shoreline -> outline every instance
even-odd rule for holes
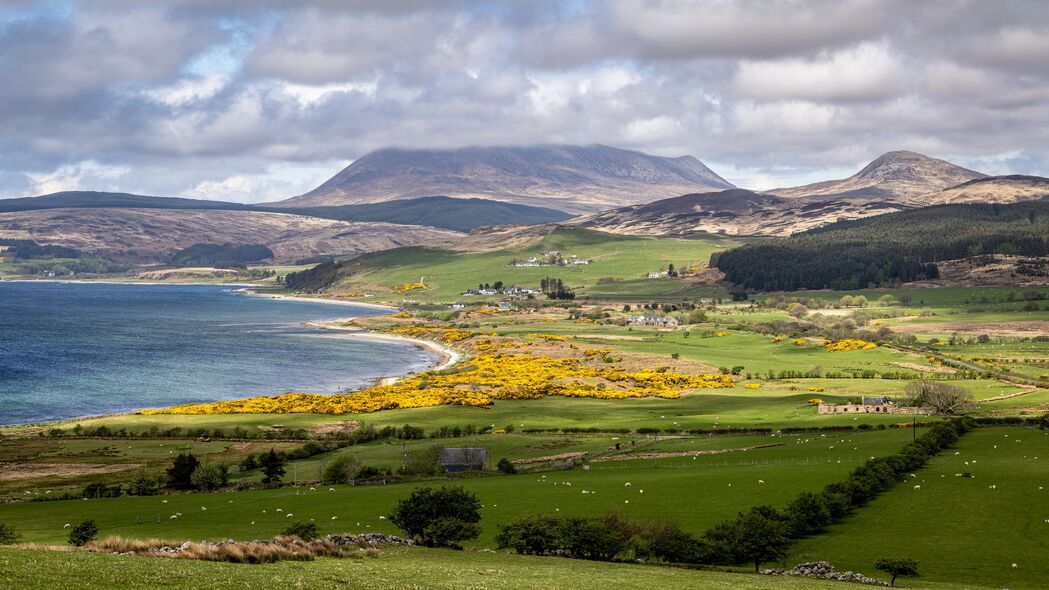
[[[259,285],[249,285],[244,288],[238,289],[236,293],[246,296],[289,301],[315,303],[350,306],[358,306],[391,311],[396,312],[399,308],[387,305],[325,298],[320,298],[297,295],[288,295],[269,293],[260,293],[254,290]]]
[[[419,348],[437,353],[441,358],[439,362],[426,370],[428,371],[440,371],[451,367],[458,363],[463,358],[463,354],[451,348],[432,341],[408,337],[402,335],[371,331],[363,328],[338,326],[322,322],[305,324],[309,327],[344,333],[347,336],[356,338],[390,342],[399,342],[411,344]],[[385,385],[401,380],[404,375],[397,377],[389,377],[381,379],[379,385]]]
[[[350,337],[408,344],[438,354],[439,360],[424,371],[438,371],[446,369],[458,363],[463,356],[460,352],[435,342],[398,335],[372,331],[358,327],[345,327],[328,324],[334,319],[326,322],[303,322],[304,326],[315,329],[337,332]],[[205,285],[244,287],[235,291],[236,295],[291,301],[321,303],[338,305],[366,307],[397,312],[398,308],[383,305],[289,295],[258,293],[251,289],[259,285],[231,284],[218,285],[211,282]],[[7,429],[40,428],[62,424],[136,414],[144,408],[129,411],[62,418],[46,421],[0,425],[0,430]],[[25,280],[17,279],[9,282],[101,283],[127,285],[148,284],[141,282],[88,281],[43,279],[38,281],[31,279]],[[384,377],[376,380],[376,385],[390,385],[400,380],[415,371],[398,376]],[[360,390],[356,389],[327,395],[338,395]],[[169,285],[173,283],[147,283],[152,284]]]
[[[157,281],[94,279],[56,279],[52,278],[38,279],[14,278],[16,279],[0,278],[0,282],[21,283],[49,283],[72,284],[103,284],[132,286],[137,285],[157,286],[161,285],[180,286],[207,286],[230,287],[239,287],[245,289],[265,287],[257,283],[200,282],[179,282]]]

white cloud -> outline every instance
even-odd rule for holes
[[[742,61],[733,83],[733,92],[742,97],[763,100],[791,99],[840,101],[859,100],[873,100],[895,96],[906,82],[906,75],[898,59],[885,43],[866,43],[843,50],[823,54],[811,59],[796,58],[781,60]]]

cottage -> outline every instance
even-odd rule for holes
[[[833,404],[819,403],[818,414],[927,414],[931,412],[928,408],[905,406],[899,406],[891,397],[863,397],[861,403]]]
[[[494,295],[498,294],[498,290],[490,288],[484,288],[486,289],[481,289],[476,292],[480,295],[485,295],[487,296]]]
[[[451,308],[449,309],[457,310],[461,310],[466,308],[468,306],[464,303],[460,302],[456,302],[448,306]]]
[[[668,276],[668,273],[665,271],[660,271],[656,272],[649,272],[646,277],[652,279],[659,278],[664,278]]]
[[[630,318],[629,323],[632,325],[666,327],[678,327],[678,322],[675,318],[668,316],[642,315]]]
[[[535,296],[539,294],[539,290],[525,287],[511,286],[513,287],[503,288],[503,294],[512,297],[522,297]]]
[[[532,257],[525,260],[515,260],[511,262],[512,266],[519,267],[537,267],[543,265],[536,257]]]

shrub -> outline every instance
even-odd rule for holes
[[[69,534],[68,543],[73,546],[80,547],[95,539],[98,533],[98,528],[94,520],[89,519],[80,522],[72,528]]]
[[[352,482],[361,470],[362,466],[361,461],[356,457],[352,455],[343,455],[336,458],[325,467],[322,477],[323,484],[343,484]]]
[[[17,543],[21,537],[21,535],[17,533],[13,526],[4,523],[0,523],[0,545],[8,545]]]
[[[128,488],[128,494],[134,496],[149,496],[156,495],[159,490],[159,483],[156,477],[151,476],[143,468],[136,476]]]
[[[407,452],[405,459],[405,463],[401,469],[402,473],[409,475],[438,475],[445,472],[442,462],[443,447],[439,445],[435,445],[426,448]]]
[[[583,559],[610,561],[626,549],[633,535],[627,523],[617,516],[611,515],[600,518],[570,518],[565,521],[562,529],[563,549],[573,557]]]
[[[171,467],[167,469],[167,482],[169,487],[180,490],[186,490],[193,488],[192,475],[199,465],[199,462],[194,455],[181,453],[175,458]]]
[[[533,515],[522,517],[502,525],[496,539],[499,549],[510,548],[521,554],[543,555],[559,550],[562,546],[562,529],[560,520],[550,516]]]
[[[891,576],[890,586],[895,586],[895,582],[898,576],[918,576],[918,562],[912,559],[906,558],[892,558],[882,557],[877,560],[874,565],[875,568],[888,574]]]
[[[460,487],[445,486],[438,489],[430,488],[423,488],[413,491],[409,497],[400,501],[390,516],[391,522],[424,545],[433,546],[458,547],[458,542],[479,537],[480,503],[476,495]]]
[[[217,489],[228,484],[228,466],[222,464],[209,462],[199,465],[192,475],[191,480],[193,486],[199,489],[208,491]]]
[[[282,532],[283,535],[297,537],[305,541],[311,541],[320,537],[317,524],[313,522],[295,522]]]
[[[516,468],[513,463],[506,458],[501,458],[497,464],[497,469],[501,472],[505,474],[513,474],[517,472]]]

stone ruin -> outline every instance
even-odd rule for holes
[[[829,562],[824,561],[799,563],[790,570],[778,569],[765,569],[760,572],[765,575],[782,575],[811,577],[815,578],[882,586],[890,586],[887,582],[868,577],[860,573],[848,571],[839,573]]]

